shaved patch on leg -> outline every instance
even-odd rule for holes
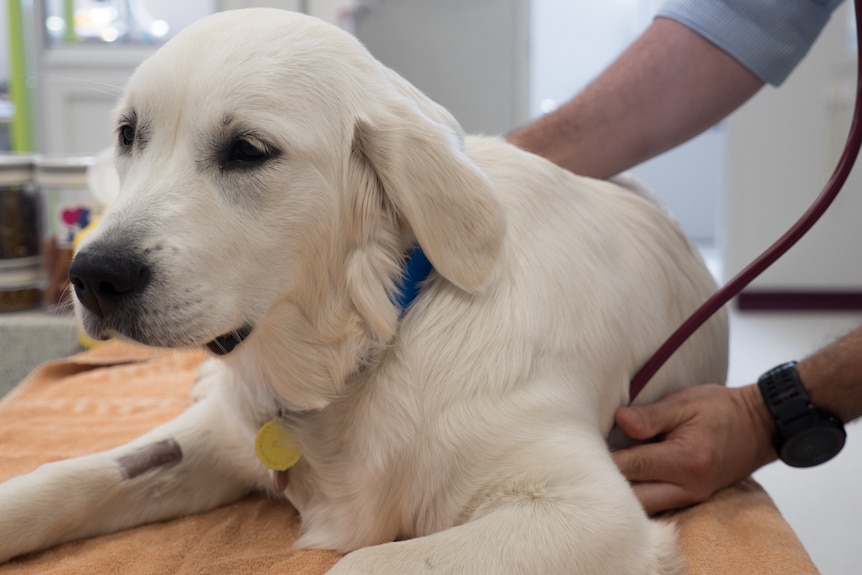
[[[124,480],[130,480],[152,469],[173,465],[180,462],[184,456],[178,443],[171,438],[144,446],[129,454],[121,457],[116,460]]]

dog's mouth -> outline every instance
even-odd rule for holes
[[[206,344],[206,347],[213,353],[217,355],[226,355],[231,352],[251,334],[253,327],[247,324],[239,328],[231,331],[214,339]]]

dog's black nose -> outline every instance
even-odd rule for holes
[[[69,279],[79,300],[84,307],[101,318],[115,313],[127,299],[143,290],[149,281],[150,273],[148,266],[137,257],[121,250],[105,249],[85,249],[74,257],[69,272]]]

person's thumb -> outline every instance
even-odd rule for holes
[[[681,410],[675,409],[665,401],[661,401],[652,405],[621,407],[616,411],[615,420],[618,428],[631,438],[643,440],[649,439],[670,431],[679,425],[683,419]]]

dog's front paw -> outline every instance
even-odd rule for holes
[[[402,575],[422,572],[445,573],[458,573],[459,571],[450,569],[451,565],[444,565],[430,554],[422,553],[422,545],[416,546],[414,540],[383,544],[359,549],[350,553],[340,560],[327,574],[332,575]]]
[[[352,552],[340,560],[332,569],[327,572],[328,575],[383,575],[389,573],[394,573],[387,564],[389,562],[376,551],[379,546],[360,549]]]
[[[37,499],[39,493],[34,493],[26,476],[20,476],[0,483],[0,565],[12,558],[39,548],[43,546],[42,535],[50,526],[53,508],[40,505],[41,501]]]

